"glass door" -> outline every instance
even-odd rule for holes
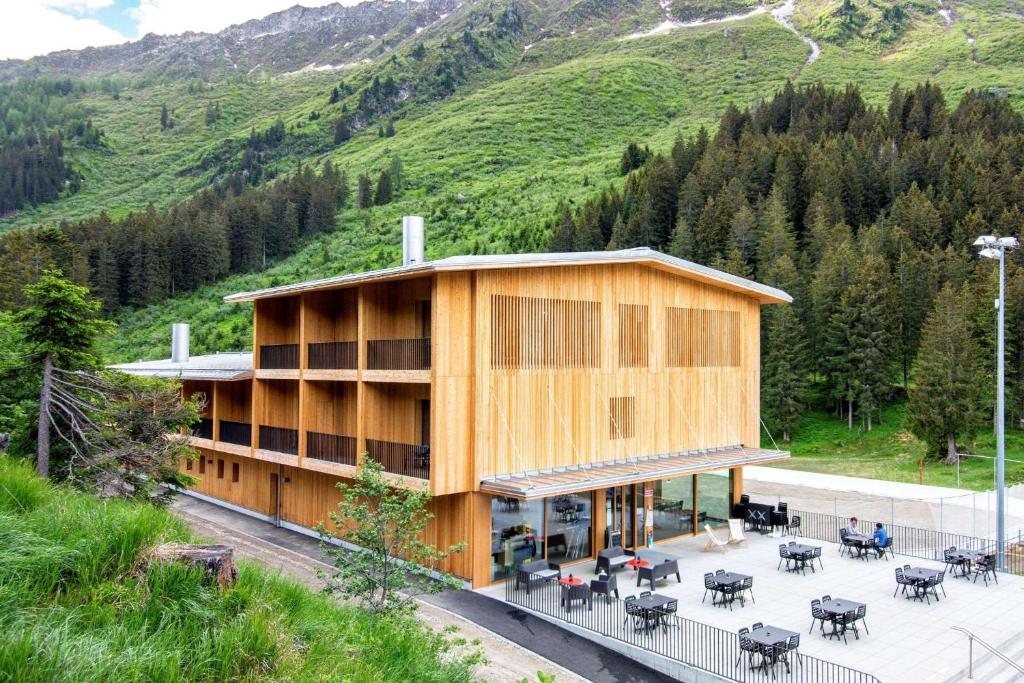
[[[606,492],[606,519],[608,531],[620,534],[621,543],[624,548],[632,549],[636,547],[635,533],[637,528],[640,528],[642,534],[642,489],[640,493],[639,502],[640,507],[638,507],[635,487],[631,485],[609,488]],[[610,533],[606,535],[606,545]]]

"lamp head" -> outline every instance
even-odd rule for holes
[[[977,238],[973,244],[975,246],[988,246],[996,242],[996,238],[991,235],[984,235]]]
[[[979,252],[980,256],[991,259],[996,259],[997,261],[1000,257],[1000,250],[991,247],[987,247]]]
[[[1009,236],[1007,237],[1002,237],[997,240],[998,245],[1006,249],[1012,249],[1018,247],[1019,243],[1016,237]]]

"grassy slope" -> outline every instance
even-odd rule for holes
[[[957,468],[934,458],[927,458],[921,480],[919,464],[926,451],[924,445],[904,429],[905,404],[899,403],[886,409],[882,424],[867,432],[860,429],[848,430],[844,422],[825,412],[816,411],[803,419],[791,444],[778,444],[783,448],[790,450],[794,458],[775,466],[791,469],[949,487],[957,487]],[[986,458],[967,458],[960,465],[960,485],[966,489],[983,490],[993,488],[993,460]],[[1024,433],[1011,429],[1007,432],[1006,457],[1021,462],[1007,462],[1006,475],[1009,483],[1024,483]],[[960,445],[973,455],[995,456],[994,435],[990,430],[978,435],[976,442]],[[771,441],[765,437],[762,445],[771,446]]]
[[[357,608],[339,605],[331,599],[253,565],[241,563],[237,586],[223,593],[201,585],[201,574],[175,564],[139,569],[140,555],[158,542],[188,540],[184,526],[169,513],[150,506],[103,501],[44,483],[26,468],[0,456],[0,681],[55,681],[179,681],[190,680],[285,681],[339,680],[366,681],[469,681],[472,677],[470,667],[450,655],[440,636],[429,633],[417,623],[374,620]]]

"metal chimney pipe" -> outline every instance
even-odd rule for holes
[[[190,326],[186,323],[174,323],[172,327],[171,361],[175,363],[184,363],[189,361],[189,346]]]
[[[423,263],[424,259],[424,219],[419,216],[406,216],[402,218],[403,236],[403,265],[405,266]]]

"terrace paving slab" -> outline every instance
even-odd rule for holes
[[[757,621],[801,633],[800,652],[875,675],[882,681],[945,681],[967,668],[968,650],[967,638],[951,628],[960,625],[998,648],[1007,641],[1024,637],[1024,623],[1019,616],[1024,608],[1024,577],[1000,574],[998,585],[954,579],[947,573],[944,585],[948,596],[930,604],[892,595],[896,587],[894,569],[905,565],[941,569],[943,564],[896,554],[896,558],[864,560],[839,556],[839,545],[805,538],[778,538],[748,534],[745,544],[730,546],[727,553],[700,552],[705,542],[703,535],[656,544],[653,550],[678,557],[683,583],[677,583],[675,577],[658,583],[654,592],[678,599],[680,616],[734,632]],[[810,601],[826,594],[867,604],[867,634],[861,629],[860,640],[848,635],[848,643],[823,638],[817,624],[810,635]],[[704,573],[720,570],[752,575],[755,603],[735,604],[731,611],[712,606],[710,599],[702,604]],[[815,573],[800,574],[777,570],[779,544],[790,540],[822,547],[823,569],[815,564]],[[630,568],[618,569],[621,597],[639,594]],[[595,576],[593,560],[562,567],[587,581]],[[499,584],[479,591],[503,600],[505,586]]]

